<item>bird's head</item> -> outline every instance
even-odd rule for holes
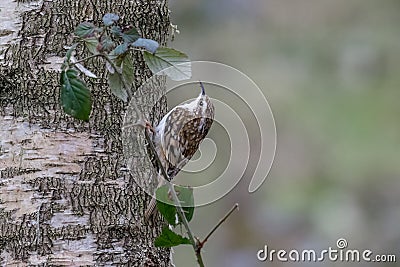
[[[203,83],[200,81],[201,92],[197,98],[193,101],[195,105],[194,106],[194,111],[197,117],[201,117],[213,119],[214,117],[214,107],[211,101],[211,100],[206,93],[205,90]]]

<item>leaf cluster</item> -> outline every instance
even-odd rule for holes
[[[181,80],[191,78],[191,65],[189,59],[186,54],[171,48],[165,47],[161,47],[157,41],[150,39],[143,38],[136,29],[133,24],[123,26],[118,24],[119,16],[115,14],[108,13],[103,16],[103,25],[99,27],[90,22],[84,22],[79,24],[74,31],[77,41],[67,51],[60,75],[60,83],[61,87],[60,100],[64,112],[79,120],[88,121],[90,114],[93,102],[90,91],[83,79],[79,76],[79,72],[90,78],[97,79],[97,76],[91,71],[84,67],[82,63],[92,58],[100,57],[104,59],[107,75],[108,84],[112,94],[126,103],[131,97],[131,90],[134,86],[135,74],[135,59],[132,54],[133,51],[138,51],[142,53],[147,66],[153,74],[169,76],[172,80]],[[82,46],[91,55],[86,58],[79,60],[73,56],[78,46]]]
[[[177,226],[182,224],[182,220],[177,213],[177,207],[176,207],[169,191],[169,187],[166,185],[160,187],[156,190],[157,208],[169,225],[173,226]],[[187,221],[189,222],[192,220],[194,212],[194,203],[193,190],[189,187],[176,186],[174,187]],[[155,241],[155,246],[169,247],[176,246],[182,244],[191,244],[191,240],[187,238],[172,231],[166,226],[159,237]]]

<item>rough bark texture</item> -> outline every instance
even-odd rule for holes
[[[41,2],[29,10],[22,13],[19,36],[2,54],[4,58],[0,70],[0,259],[2,265],[17,265],[70,266],[95,265],[169,266],[169,250],[154,248],[153,240],[160,232],[162,224],[143,225],[143,214],[149,198],[135,182],[150,178],[152,172],[143,145],[143,137],[138,137],[136,144],[139,165],[132,171],[134,177],[127,171],[122,151],[121,128],[126,105],[110,94],[106,82],[102,62],[93,60],[88,66],[97,67],[96,74],[103,79],[87,80],[94,102],[89,123],[78,122],[62,112],[59,105],[59,74],[50,63],[65,53],[64,46],[72,43],[71,33],[77,24],[86,20],[99,24],[103,15],[108,12],[119,14],[125,23],[133,22],[144,37],[151,38],[165,44],[169,27],[169,12],[165,0],[148,1],[56,0]],[[160,78],[158,88],[150,88],[141,92],[140,105],[146,115],[150,113],[155,99],[162,97],[164,82]],[[137,87],[151,74],[138,54],[135,69]],[[157,120],[167,107],[164,102],[155,109],[153,115]]]

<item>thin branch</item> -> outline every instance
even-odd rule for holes
[[[205,238],[203,241],[199,241],[197,242],[197,246],[196,251],[200,251],[204,245],[208,240],[211,235],[216,231],[227,218],[239,207],[238,203],[236,203],[226,215],[221,219],[220,220],[213,228]]]
[[[165,180],[168,181],[169,190],[170,190],[177,212],[185,228],[194,250],[196,255],[196,257],[200,267],[204,267],[204,265],[202,257],[200,253],[197,253],[197,243],[191,230],[183,209],[180,203],[180,201],[176,193],[173,183],[169,182],[169,178],[160,160],[156,151],[153,143],[150,138],[149,133],[147,128],[146,127],[145,132],[146,139],[152,152],[153,153],[158,165],[160,166],[161,173]]]
[[[125,89],[127,93],[129,98],[128,100],[132,100],[132,94],[130,88],[126,82],[122,74],[119,72],[117,67],[113,61],[106,54],[102,53],[98,53],[98,54],[91,55],[85,58],[78,60],[74,62],[70,62],[71,65],[75,65],[93,58],[100,57],[104,58],[112,67],[115,71],[119,77],[119,78],[122,82],[123,86]],[[138,122],[136,125],[138,124],[142,126],[145,126],[145,122],[144,117],[142,113],[136,104],[132,102],[132,105],[138,117]],[[133,50],[137,50],[141,51],[140,49],[132,48]]]
[[[122,75],[118,70],[118,69],[114,62],[106,55],[102,53],[98,53],[100,54],[93,55],[86,58],[73,63],[74,64],[99,56],[105,59],[111,66],[115,71],[119,77],[122,82],[123,86],[128,94],[129,100],[133,99],[132,98],[132,94],[130,88]],[[145,121],[144,117],[142,113],[139,109],[137,105],[133,100],[131,103],[138,117],[137,121],[139,122],[135,125],[138,125],[145,126]]]
[[[127,92],[129,97],[129,100],[132,99],[132,94],[130,90],[130,88],[127,84],[124,78],[120,72],[119,72],[117,67],[114,63],[107,55],[101,54],[106,60],[113,68],[118,75],[123,84],[123,85]],[[141,116],[141,113],[138,108],[136,104],[134,104],[134,108],[136,113],[140,116]]]
[[[85,58],[78,60],[74,62],[71,62],[71,65],[75,65],[79,63],[83,62],[96,57],[102,57],[105,55],[99,54],[96,54],[89,56]]]
[[[120,72],[119,72],[117,67],[111,59],[106,55],[102,53],[98,53],[98,54],[91,55],[85,58],[70,63],[71,65],[75,65],[82,62],[86,61],[93,58],[100,57],[104,58],[112,67],[115,71],[119,77],[123,84],[123,85],[127,92],[130,100],[131,98],[132,100],[132,94],[130,90],[130,88],[127,84],[124,78]],[[137,105],[134,105],[135,111],[139,114],[141,114],[142,113],[138,110]]]

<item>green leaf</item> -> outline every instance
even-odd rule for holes
[[[169,188],[167,185],[163,185],[156,190],[157,207],[160,212],[170,225],[177,225],[176,218],[177,213],[175,204],[170,195]],[[188,187],[175,186],[175,190],[179,199],[187,220],[189,221],[193,218],[194,210],[194,204],[193,189]],[[179,217],[179,223],[182,221]]]
[[[84,44],[87,49],[88,49],[90,53],[94,55],[94,54],[98,54],[99,50],[98,52],[97,48],[99,44],[97,38],[87,38],[83,39]]]
[[[130,44],[136,41],[140,36],[138,32],[134,27],[132,24],[122,31],[122,32],[121,36],[126,43]]]
[[[108,13],[103,16],[103,22],[105,26],[111,26],[115,22],[119,20],[119,16],[115,14],[109,13]]]
[[[128,44],[124,43],[119,45],[116,48],[110,52],[109,56],[112,60],[116,60],[119,57],[124,54],[128,51]],[[122,56],[121,58],[120,57],[122,63]]]
[[[161,47],[157,49],[156,53],[153,54],[146,51],[144,53],[144,58],[147,65],[154,74],[161,75],[165,75],[169,76],[172,80],[181,81],[179,80],[189,79],[191,76],[191,64],[187,55],[179,51],[169,48]]]
[[[112,28],[111,26],[111,33],[117,37],[121,37],[122,35],[122,31],[121,27],[117,26],[113,26]]]
[[[74,44],[67,50],[65,58],[63,63],[61,67],[61,71],[65,71],[69,66],[71,60],[72,54],[75,50],[78,45],[76,42],[75,44]]]
[[[62,71],[60,76],[61,92],[60,99],[64,112],[76,118],[81,120],[88,121],[91,109],[92,102],[90,92],[87,88],[85,84],[77,75],[77,69],[69,69],[66,71]]]
[[[156,247],[171,247],[176,246],[182,244],[191,244],[190,240],[189,239],[177,234],[169,229],[168,227],[164,227],[161,234],[157,239],[156,237],[155,243],[154,243]]]
[[[176,224],[176,208],[173,201],[170,198],[169,192],[169,188],[167,185],[163,185],[156,190],[157,208],[162,215],[167,221],[169,224],[175,226]]]
[[[101,39],[101,51],[108,51],[112,50],[115,46],[115,44],[109,36],[103,36]]]
[[[118,69],[114,69],[110,64],[105,64],[109,72],[108,76],[108,80],[110,88],[113,94],[125,102],[127,101],[128,97],[127,89],[128,91],[132,85],[134,81],[134,69],[133,60],[131,56],[127,51],[127,45],[125,45],[125,49],[122,45],[120,45],[110,53],[109,56],[114,63],[117,68]],[[124,81],[129,88],[125,88],[123,81]]]
[[[194,210],[194,202],[193,189],[188,187],[175,186],[175,191],[176,191],[182,207],[185,213],[186,218],[189,222],[193,218]]]
[[[79,63],[75,63],[75,67],[82,73],[87,76],[91,78],[97,78],[97,76],[92,72],[85,67],[83,65]]]
[[[109,72],[108,75],[108,82],[112,93],[119,98],[125,102],[127,102],[128,96],[126,89],[124,87],[122,79],[121,81],[121,76],[119,75],[118,70],[114,70],[114,73]]]
[[[72,54],[75,50],[78,44],[73,44],[68,50],[66,53],[66,61],[69,62],[71,58]]]
[[[149,52],[153,54],[154,54],[159,46],[159,43],[153,40],[149,39],[140,38],[136,40],[132,45],[136,47],[142,47],[146,49]]]
[[[74,32],[78,37],[85,38],[93,35],[97,28],[93,23],[87,22],[82,22],[84,23],[80,23],[76,28]]]
[[[132,85],[134,81],[134,66],[132,56],[129,54],[125,54],[127,55],[123,58],[121,68],[122,66],[122,75],[124,79],[128,86],[132,86]],[[129,89],[131,88],[126,88]]]
[[[108,55],[115,65],[119,68],[123,78],[127,85],[127,86],[131,86],[134,80],[134,69],[132,56],[128,53],[128,44],[124,43],[119,45]],[[110,66],[111,67],[110,72],[113,73],[116,71]],[[124,88],[127,90],[130,88]],[[120,97],[122,99],[125,101],[124,99]],[[115,79],[117,80],[116,76]]]

